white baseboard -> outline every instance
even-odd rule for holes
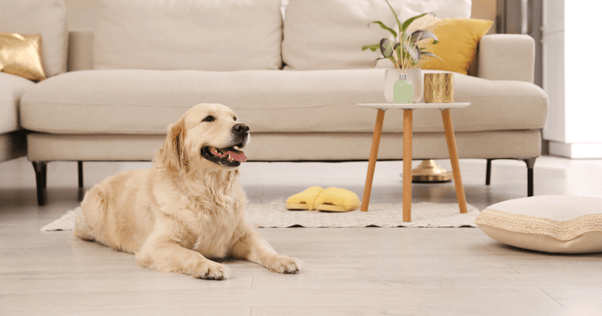
[[[564,143],[553,141],[549,141],[549,154],[552,155],[565,157],[575,159],[583,159],[602,158],[602,143]]]

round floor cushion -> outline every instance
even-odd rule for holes
[[[505,201],[489,206],[478,215],[475,222],[487,235],[496,240],[515,247],[551,253],[587,253],[602,252],[602,198],[575,196],[539,196]]]

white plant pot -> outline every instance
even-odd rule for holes
[[[422,70],[418,68],[411,68],[407,70],[407,80],[411,82],[414,88],[413,103],[418,103],[422,101],[423,97],[423,83],[424,79]],[[387,68],[385,73],[384,86],[384,94],[386,102],[393,102],[393,84],[399,80],[400,75],[399,70],[392,68]]]

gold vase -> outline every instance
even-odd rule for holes
[[[412,170],[412,182],[419,183],[436,183],[447,182],[451,181],[453,177],[453,173],[446,170],[440,166],[433,160],[423,160],[421,164]]]
[[[453,73],[430,73],[424,75],[424,97],[426,103],[449,103],[454,102],[454,80]]]

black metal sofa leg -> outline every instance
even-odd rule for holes
[[[44,190],[45,189],[47,188],[47,163],[43,163],[43,169],[42,174],[43,178],[42,182]]]
[[[36,176],[36,182],[37,200],[39,206],[45,205],[46,200],[45,197],[45,191],[47,180],[47,162],[39,161],[32,162],[33,166]]]
[[[79,188],[83,188],[84,184],[83,175],[83,161],[78,161],[78,186]]]
[[[528,174],[528,197],[530,197],[534,195],[534,167],[536,160],[536,158],[527,158],[529,159],[524,159],[524,160],[527,165],[528,171],[527,176]]]
[[[491,179],[491,164],[493,159],[487,159],[486,177],[486,185],[490,185]]]

